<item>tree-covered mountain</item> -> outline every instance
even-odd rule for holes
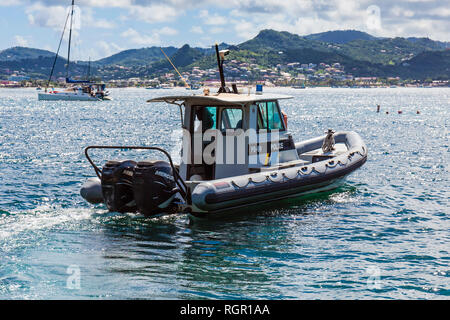
[[[163,54],[160,47],[153,46],[146,48],[125,50],[111,56],[95,61],[94,64],[101,66],[110,65],[133,66],[138,66],[147,65],[153,62],[158,61],[164,58]],[[173,55],[178,49],[174,47],[170,46],[171,47],[163,47],[164,52],[169,56]]]
[[[8,69],[8,70],[25,74],[31,78],[46,79],[49,77],[52,66],[54,62],[54,55],[51,57],[41,57],[30,59],[24,59],[20,60],[16,59],[9,61],[0,61],[0,71]],[[70,64],[70,77],[74,76],[87,77],[88,65],[83,63],[76,63],[74,62]],[[57,58],[53,75],[54,79],[61,77],[66,77],[66,67],[67,59],[60,57]]]
[[[309,63],[325,63],[330,64],[338,62],[344,66],[346,71],[356,76],[394,76],[418,78],[431,77],[450,78],[448,69],[449,55],[444,49],[448,47],[448,42],[433,41],[427,38],[377,38],[362,32],[353,30],[325,32],[304,37],[294,34],[272,30],[262,30],[255,38],[233,46],[222,43],[219,49],[230,48],[231,52],[227,59],[245,62],[267,68],[292,62]],[[173,69],[158,47],[124,50],[109,57],[92,62],[91,74],[102,77],[106,80],[130,77],[152,77]],[[44,50],[16,47],[0,52],[0,74],[6,70],[24,72],[37,77],[46,78],[50,72],[52,61],[55,54]],[[213,45],[209,48],[193,48],[186,44],[182,48],[168,47],[163,48],[165,52],[180,71],[187,71],[197,66],[203,69],[216,68],[217,64]],[[87,67],[87,62],[72,63],[71,75],[84,77]],[[58,69],[65,64],[64,59],[60,58],[57,65]],[[57,74],[63,74],[62,70],[57,69]]]
[[[31,48],[23,47],[14,47],[0,51],[0,61],[12,61],[26,59],[36,59],[40,57],[54,57],[55,53],[45,50]]]
[[[291,48],[313,48],[317,49],[328,50],[328,46],[325,44],[318,41],[313,40],[309,40],[304,37],[284,31],[280,32],[271,29],[267,29],[259,32],[259,34],[254,38],[237,45],[238,49],[245,50],[260,52],[275,50],[281,50]]]
[[[395,65],[409,59],[418,54],[425,51],[442,50],[440,46],[435,44],[433,41],[419,41],[413,42],[403,38],[398,37],[396,38],[386,38],[369,41],[367,40],[355,40],[340,46],[337,50],[341,51],[342,53],[355,59],[375,63],[380,63],[386,65]]]
[[[371,35],[367,33],[355,30],[337,30],[335,31],[331,31],[313,34],[305,36],[306,39],[339,44],[344,44],[356,40],[377,40],[378,38]]]
[[[205,55],[204,51],[190,47],[187,43],[178,50],[173,54],[169,57],[173,64],[178,68],[182,69],[182,68],[192,64],[197,61],[203,58]],[[173,70],[173,68],[168,60],[164,56],[164,58],[156,62],[152,63],[149,67],[153,72]]]
[[[403,62],[399,68],[404,69],[400,71],[405,77],[423,79],[427,78],[431,78],[443,80],[448,80],[450,73],[450,50],[445,50],[441,51],[429,51],[423,52],[414,57],[409,60]]]
[[[420,37],[408,37],[407,40],[412,42],[415,43],[421,44],[430,48],[432,48],[436,50],[446,49],[450,48],[450,42],[445,42],[432,40],[428,38]]]

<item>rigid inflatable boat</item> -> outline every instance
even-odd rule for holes
[[[142,213],[146,216],[183,212],[196,217],[207,217],[215,214],[232,212],[238,209],[288,198],[294,198],[306,193],[320,192],[338,187],[348,175],[363,165],[367,158],[368,150],[360,136],[354,132],[335,132],[329,129],[326,135],[296,143],[287,130],[287,118],[280,108],[280,101],[292,97],[281,95],[264,94],[258,86],[256,94],[240,93],[234,84],[231,89],[225,86],[222,68],[225,52],[219,52],[216,45],[216,50],[222,86],[217,94],[210,94],[208,90],[199,95],[165,96],[149,100],[153,103],[167,103],[179,106],[183,131],[183,140],[180,164],[174,164],[169,153],[158,147],[120,146],[90,146],[85,149],[85,155],[95,171],[97,178],[91,178],[81,187],[81,194],[89,203],[104,203],[110,211]],[[142,149],[162,153],[166,160],[132,160],[108,161],[100,168],[92,159],[89,152],[94,149]]]

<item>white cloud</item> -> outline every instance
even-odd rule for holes
[[[25,12],[27,15],[29,23],[32,25],[51,28],[60,31],[63,27],[71,8],[62,6],[45,6],[38,2],[26,8]],[[79,30],[83,27],[109,29],[111,29],[116,27],[115,23],[104,19],[99,19],[95,17],[92,8],[82,8],[75,5],[72,23],[72,30]]]
[[[83,9],[83,26],[108,29],[116,27],[114,20],[94,18],[94,13],[104,8],[117,8],[106,12],[113,15],[115,11],[125,25],[131,21],[141,21],[152,24],[157,23],[175,22],[163,30],[164,26],[152,33],[160,35],[176,35],[174,25],[181,31],[177,17],[187,15],[200,19],[192,19],[195,25],[189,29],[196,34],[204,34],[212,31],[220,33],[219,28],[229,25],[241,39],[246,39],[257,34],[259,30],[269,28],[288,31],[303,35],[331,30],[354,29],[368,32],[380,36],[428,36],[434,39],[448,41],[450,37],[450,10],[447,1],[417,0],[398,0],[394,1],[378,0],[260,0],[230,0],[223,2],[208,0],[77,0],[77,4]],[[0,6],[27,5],[26,13],[31,24],[60,30],[65,21],[64,11],[68,5],[62,5],[62,0],[0,0]],[[378,21],[368,16],[367,10],[371,5],[380,8],[380,15]],[[156,40],[157,37],[150,33],[144,36],[144,40]]]
[[[221,33],[225,31],[225,29],[221,27],[214,27],[210,29],[208,29],[208,32],[212,34],[216,34]]]
[[[96,28],[107,29],[112,29],[116,27],[116,25],[114,22],[106,20],[107,19],[100,19],[94,16],[94,12],[92,8],[83,8],[80,16],[83,23],[83,26]]]
[[[17,6],[22,4],[22,1],[20,0],[0,0],[0,6]]]
[[[67,14],[67,9],[62,6],[55,6],[47,7],[38,2],[35,4],[26,8],[25,12],[27,15],[28,20],[30,24],[35,26],[42,27],[46,27],[61,30],[63,27],[66,20]]]
[[[216,14],[211,14],[207,11],[209,10],[201,10],[199,13],[199,17],[201,18],[203,23],[209,25],[223,25],[227,23],[227,18],[223,16]]]
[[[204,32],[201,26],[193,26],[190,30],[191,32],[199,34],[203,34]]]
[[[111,7],[126,7],[130,6],[133,2],[134,1],[126,0],[81,0],[79,1],[78,1],[80,5],[94,7],[106,8]]]
[[[133,28],[129,28],[129,29],[121,33],[120,35],[131,43],[133,44],[147,46],[159,45],[161,42],[159,34],[155,33],[151,35],[149,35],[141,34],[134,29]]]
[[[161,35],[167,35],[172,36],[178,34],[178,32],[177,30],[170,27],[165,26],[165,27],[162,28],[158,30],[158,33]]]
[[[234,24],[235,34],[241,38],[244,39],[248,39],[252,38],[257,35],[259,30],[257,30],[254,24],[248,21],[244,20],[234,20],[233,22]]]
[[[29,45],[28,39],[27,41],[24,36],[17,35],[14,38],[16,47],[17,46],[24,47],[28,47]]]
[[[98,49],[99,47],[98,54],[96,55],[91,56],[95,59],[99,57],[107,57],[124,50],[125,49],[115,43],[111,42],[107,42],[103,40],[102,40],[97,43]]]
[[[171,21],[183,11],[176,8],[165,5],[154,4],[156,5],[144,6],[130,6],[128,9],[128,16],[126,16],[127,19],[138,20],[143,21],[149,23],[155,23]]]

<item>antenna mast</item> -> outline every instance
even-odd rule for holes
[[[224,76],[223,65],[225,58],[225,57],[229,52],[229,50],[225,50],[219,51],[219,48],[217,43],[216,42],[215,47],[216,53],[221,83],[221,87],[219,89],[218,93],[223,93],[230,92],[229,88],[226,87],[225,79]]]

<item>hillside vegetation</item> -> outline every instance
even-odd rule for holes
[[[383,77],[396,76],[419,79],[429,78],[450,79],[449,43],[436,41],[426,38],[378,38],[357,30],[332,31],[304,36],[272,30],[262,30],[255,38],[236,45],[221,44],[220,49],[229,48],[231,52],[227,59],[259,65],[262,69],[293,62],[308,63],[325,63],[330,64],[338,62],[344,66],[346,71],[356,76],[379,76]],[[158,46],[146,48],[126,50],[105,58],[92,62],[91,73],[106,80],[131,77],[152,77],[173,70]],[[0,75],[4,78],[7,70],[17,71],[36,77],[46,78],[50,72],[51,64],[55,54],[46,50],[18,47],[0,51]],[[196,66],[202,69],[215,68],[217,63],[213,48],[194,48],[186,44],[180,48],[164,47],[164,51],[181,71],[190,70]],[[86,72],[88,62],[77,62],[70,71],[73,76],[83,76]],[[57,64],[56,75],[63,75],[65,60],[60,56]]]

